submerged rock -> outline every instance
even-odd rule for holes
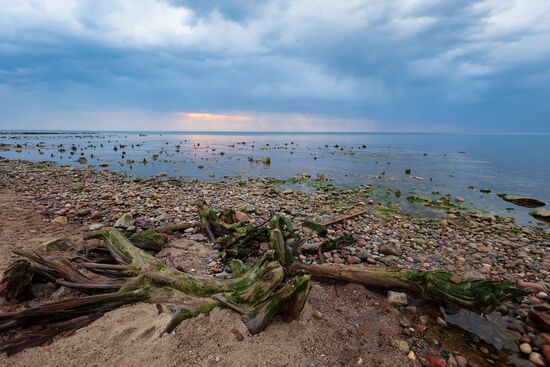
[[[540,208],[533,211],[529,213],[529,214],[535,218],[546,222],[549,223],[550,223],[550,210]]]
[[[537,199],[528,197],[518,196],[509,195],[505,195],[501,197],[503,200],[516,204],[516,205],[531,208],[535,208],[545,206],[545,203]]]

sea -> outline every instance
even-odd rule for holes
[[[149,131],[89,132],[12,131],[0,133],[0,158],[34,161],[47,161],[79,167],[91,167],[125,172],[136,177],[156,176],[183,177],[205,181],[225,181],[231,178],[261,177],[283,179],[305,174],[326,177],[337,187],[351,188],[369,185],[389,187],[402,193],[402,203],[410,194],[432,196],[448,194],[464,198],[466,207],[496,215],[512,216],[519,225],[547,227],[527,214],[533,209],[524,208],[502,200],[496,193],[534,197],[550,205],[550,134],[451,134],[429,133],[358,133],[220,132],[161,132]],[[9,150],[2,149],[1,144],[10,144]],[[312,189],[303,185],[304,190]]]

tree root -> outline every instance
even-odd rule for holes
[[[289,271],[285,269],[287,261],[283,247],[285,242],[279,242],[276,250],[268,250],[254,266],[243,273],[239,278],[224,280],[207,277],[192,276],[169,266],[161,260],[136,247],[116,228],[102,235],[106,247],[117,264],[94,263],[89,261],[79,264],[81,268],[96,271],[105,271],[104,276],[111,279],[93,280],[80,272],[74,264],[66,260],[48,260],[34,253],[18,252],[22,259],[13,264],[3,275],[1,295],[9,299],[20,298],[30,287],[34,273],[56,284],[73,288],[92,295],[49,303],[19,311],[0,314],[0,333],[7,334],[0,340],[0,351],[15,353],[27,347],[43,344],[54,336],[83,326],[97,318],[101,314],[126,304],[141,302],[156,304],[168,303],[177,305],[179,309],[162,333],[171,332],[182,321],[203,313],[208,314],[214,307],[226,307],[240,313],[252,334],[262,331],[273,317],[280,313],[286,321],[298,317],[307,297],[310,276],[300,271]],[[38,331],[35,325],[44,325]]]

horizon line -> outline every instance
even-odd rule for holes
[[[550,135],[550,132],[523,132],[519,131],[513,132],[497,132],[453,131],[444,132],[440,131],[361,131],[330,131],[326,130],[320,131],[269,131],[259,130],[255,131],[247,130],[95,130],[55,129],[51,130],[39,129],[7,129],[5,130],[0,130],[0,134],[6,135],[13,134],[23,134],[27,133],[34,134],[46,133],[53,134],[69,134],[73,133],[78,134],[116,133],[168,133],[191,134],[283,134],[378,134],[406,134],[463,135]]]

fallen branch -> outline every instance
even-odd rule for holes
[[[481,280],[461,283],[457,284],[451,281],[452,273],[443,269],[438,269],[421,272],[410,269],[396,270],[385,268],[370,268],[345,265],[308,265],[295,262],[290,268],[296,270],[302,270],[308,272],[314,279],[328,279],[360,284],[369,287],[384,289],[399,289],[409,291],[433,298],[439,301],[451,302],[470,309],[481,310],[489,306],[498,305],[509,299],[521,297],[523,293],[514,283],[507,281],[497,281]]]
[[[167,225],[158,228],[156,232],[163,233],[169,233],[167,234],[173,233],[182,232],[190,228],[197,228],[201,226],[201,223],[197,221],[193,222],[180,222],[175,224]]]
[[[357,212],[356,212],[346,215],[341,216],[321,222],[320,224],[323,226],[328,226],[336,224],[365,214],[369,212],[365,210],[361,210]]]

